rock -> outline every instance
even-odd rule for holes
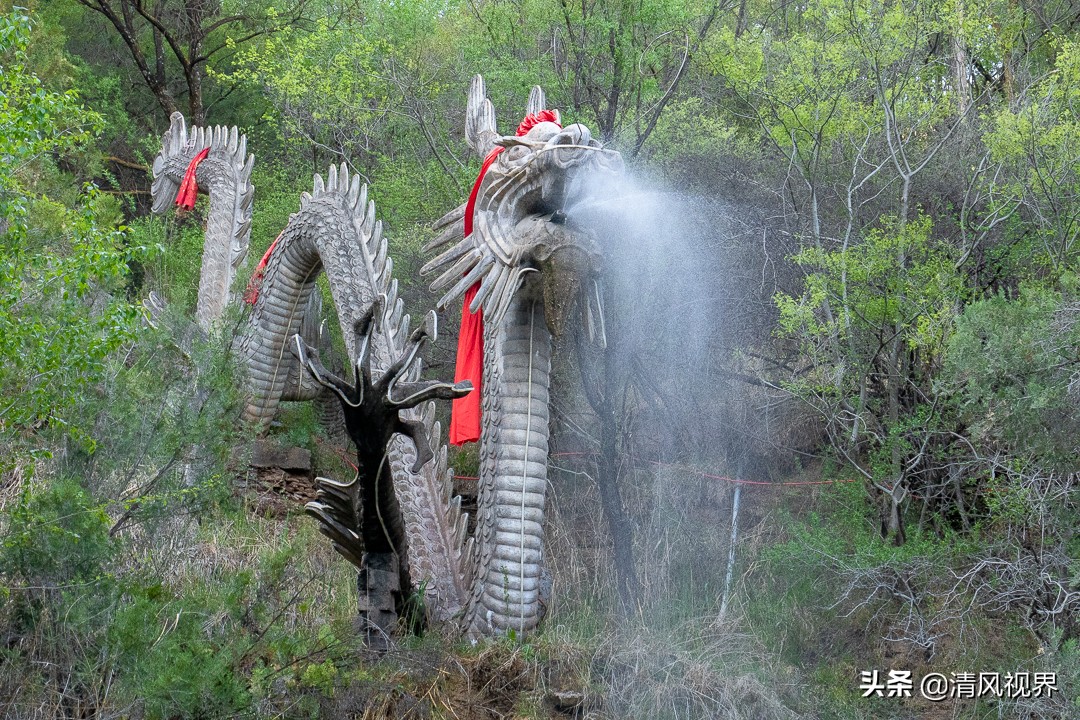
[[[312,460],[310,451],[297,447],[283,447],[265,439],[258,439],[254,442],[250,464],[256,468],[278,468],[294,474],[312,475]]]
[[[566,690],[557,690],[550,693],[549,698],[555,710],[564,713],[572,713],[583,706],[585,700],[584,693],[576,691]]]

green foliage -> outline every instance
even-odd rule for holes
[[[714,111],[700,96],[672,101],[659,121],[649,141],[647,158],[650,163],[663,167],[669,174],[691,181],[696,178],[700,182],[699,173],[688,173],[680,172],[683,166],[694,161],[715,162],[726,152],[731,152],[739,142],[736,123],[732,119],[713,115]]]
[[[1031,256],[1020,266],[1038,274],[1057,273],[1076,266],[1079,257],[1076,239],[1080,226],[1074,212],[1069,211],[1080,199],[1080,100],[1080,43],[1070,37],[1056,40],[1054,69],[1030,87],[1025,102],[1001,107],[995,112],[985,139],[993,160],[1001,164],[1004,176],[995,183],[995,209],[1013,206],[1021,209],[1013,232],[1026,237],[1024,245]]]
[[[1080,345],[1080,326],[1075,281],[1070,281],[1071,290],[1055,290],[1035,285],[1022,285],[1015,299],[999,293],[969,305],[958,320],[956,330],[948,346],[942,385],[959,408],[973,438],[981,444],[1001,444],[1014,452],[1067,472],[1080,465],[1080,417],[1076,412],[1080,380],[1080,359],[1075,351]]]
[[[9,709],[33,705],[35,692],[48,695],[50,683],[49,667],[65,666],[71,693],[90,699],[96,687],[109,685],[108,707],[133,708],[140,717],[163,719],[221,717],[255,714],[258,701],[267,713],[279,702],[279,683],[292,688],[281,709],[293,707],[291,717],[307,717],[314,706],[304,698],[330,693],[352,639],[347,623],[352,606],[335,607],[312,596],[325,571],[309,565],[307,559],[315,546],[325,550],[313,527],[305,521],[285,541],[273,540],[252,555],[249,569],[207,568],[203,559],[191,564],[174,557],[166,567],[158,567],[153,555],[169,555],[164,546],[132,563],[122,559],[136,549],[128,536],[109,537],[110,519],[78,484],[66,480],[38,493],[0,518],[12,531],[0,551],[0,572],[14,601],[0,606],[0,624],[21,638],[17,646],[0,651],[0,687],[13,703]],[[204,511],[207,524],[231,525],[238,538],[247,538],[257,531],[232,508]],[[176,499],[171,505],[174,515],[183,516],[183,499]],[[347,573],[332,573],[334,585],[348,582]],[[221,542],[220,534],[200,536],[202,542]],[[168,530],[158,527],[158,540],[168,540]]]
[[[826,340],[843,345],[853,350],[847,361],[865,364],[872,361],[880,350],[883,328],[898,333],[907,347],[932,355],[941,351],[957,300],[962,298],[963,286],[945,246],[933,239],[930,217],[922,216],[907,223],[900,223],[894,218],[882,218],[880,227],[869,230],[862,242],[848,249],[828,251],[817,248],[806,248],[792,259],[807,270],[802,298],[780,292],[775,300],[780,311],[779,328],[782,333],[802,338],[811,353]]]
[[[766,270],[778,267],[776,343],[752,350],[784,369],[759,379],[785,388],[818,410],[836,456],[864,471],[881,493],[854,482],[796,502],[792,516],[771,512],[753,542],[781,541],[754,554],[723,623],[748,627],[788,665],[811,667],[825,699],[806,713],[870,718],[903,711],[853,698],[851,674],[874,663],[878,639],[914,617],[946,637],[1036,625],[1037,597],[984,612],[977,604],[1008,584],[1000,574],[965,596],[956,578],[982,559],[1043,558],[1031,574],[1075,587],[1076,511],[1068,473],[1078,467],[1076,226],[1080,201],[1080,51],[1071,19],[1005,0],[861,4],[746,2],[728,7],[692,0],[576,4],[539,0],[508,2],[311,2],[311,23],[291,23],[277,1],[236,0],[219,9],[258,20],[217,26],[204,46],[209,122],[241,125],[257,158],[252,264],[285,224],[311,174],[343,161],[364,178],[387,226],[409,310],[431,305],[416,275],[431,221],[463,200],[479,166],[462,142],[464,91],[473,73],[484,73],[502,131],[518,121],[529,86],[540,83],[568,122],[583,121],[616,148],[638,150],[682,187],[726,198],[733,186],[760,204]],[[28,715],[48,697],[76,696],[96,713],[152,717],[311,716],[352,686],[402,699],[406,693],[399,668],[365,666],[348,652],[353,577],[305,523],[251,521],[231,498],[244,455],[229,336],[200,341],[187,313],[196,302],[205,206],[181,220],[119,219],[138,214],[147,182],[101,168],[99,151],[144,164],[155,152],[164,117],[133,67],[108,21],[74,2],[41,2],[36,26],[18,11],[0,20],[0,489],[27,485],[0,498],[1,636],[19,638],[0,649],[0,697],[22,695],[13,712]],[[581,665],[612,686],[635,667],[630,716],[664,717],[680,692],[716,716],[735,660],[709,652],[725,553],[687,538],[716,531],[689,524],[683,501],[651,509],[663,534],[640,545],[663,560],[649,576],[664,601],[646,613],[656,635],[632,636],[604,610],[614,600],[602,566],[582,565],[578,522],[565,539],[567,577],[536,644],[500,643],[500,659],[540,663],[561,631],[589,649]],[[156,331],[140,330],[127,268],[139,262],[173,309]],[[894,487],[910,490],[898,508],[912,526],[900,548],[881,539],[878,502]],[[1041,664],[1075,676],[1076,646],[1051,632]],[[308,445],[314,428],[310,406],[283,415],[287,437]],[[650,397],[641,400],[634,438],[651,438]],[[457,472],[476,474],[476,449],[457,452]],[[652,457],[653,445],[627,438],[626,457]],[[166,53],[166,75],[176,91],[175,61]],[[1027,652],[1010,634],[1008,652]]]
[[[229,588],[211,590],[206,598],[196,597],[171,599],[165,603],[155,586],[143,590],[137,587],[131,589],[116,609],[107,640],[108,646],[119,662],[121,672],[119,693],[140,702],[148,718],[188,718],[229,716],[245,709],[250,701],[245,688],[236,673],[237,639],[227,628],[235,619],[221,615],[233,598]],[[208,622],[216,623],[208,628]]]
[[[767,141],[788,160],[806,183],[822,192],[838,191],[850,181],[854,191],[869,190],[860,179],[897,148],[885,140],[891,127],[906,127],[903,152],[907,158],[921,157],[936,140],[955,109],[944,58],[919,52],[940,33],[952,33],[957,26],[948,3],[923,2],[907,5],[892,3],[856,7],[834,0],[813,3],[799,12],[767,15],[751,30],[737,24],[720,30],[711,37],[709,64],[736,96],[734,105],[744,107],[744,131]],[[847,209],[857,215],[861,204]]]
[[[855,413],[845,434],[855,439],[863,433],[868,440],[853,453],[844,446],[841,450],[864,459],[865,472],[887,487],[902,478],[901,465],[919,454],[929,434],[941,431],[940,409],[927,401],[956,310],[966,290],[945,245],[933,239],[930,219],[923,215],[904,224],[887,216],[855,246],[832,251],[811,247],[794,256],[794,261],[807,270],[802,297],[779,293],[774,297],[779,310],[778,333],[797,342],[802,356],[812,363],[812,372],[785,381],[785,387],[832,420],[839,414]],[[923,394],[915,400],[904,400],[898,385],[918,388]]]
[[[158,291],[166,301],[172,305],[193,313],[196,306],[204,236],[203,230],[198,223],[185,219],[143,217],[135,220],[130,227],[132,241],[138,244],[162,249],[145,265],[146,276],[145,284],[150,288]]]
[[[239,50],[224,81],[258,88],[285,107],[277,119],[287,146],[298,148],[317,147],[330,151],[308,166],[314,172],[324,173],[330,162],[346,162],[370,184],[382,219],[391,227],[430,219],[432,206],[448,208],[462,195],[475,172],[453,157],[463,138],[456,138],[456,148],[449,149],[434,140],[450,134],[443,117],[431,117],[433,104],[446,104],[448,96],[459,98],[465,84],[456,85],[444,78],[426,77],[420,66],[429,61],[428,48],[439,41],[431,36],[443,8],[437,4],[410,4],[372,6],[367,22],[350,17],[324,19],[308,30],[286,30]]]
[[[122,288],[129,262],[145,254],[147,248],[128,245],[124,226],[115,227],[116,206],[89,185],[70,208],[41,191],[44,178],[55,172],[51,158],[80,150],[100,127],[100,117],[79,105],[75,92],[57,93],[47,90],[27,65],[31,30],[29,18],[17,11],[0,17],[0,338],[0,427],[7,431],[52,423],[86,439],[85,430],[70,423],[70,413],[102,371],[105,358],[132,337],[139,316],[135,305],[109,294]]]
[[[108,532],[111,522],[103,506],[95,501],[75,479],[67,477],[56,478],[46,487],[34,493],[28,485],[8,515],[6,531],[0,541],[0,565],[14,584],[40,590],[94,582],[107,575],[109,562],[115,558],[116,546]]]

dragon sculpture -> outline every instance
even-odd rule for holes
[[[565,329],[576,306],[591,339],[604,343],[599,275],[602,252],[596,236],[573,223],[570,202],[593,173],[621,172],[621,156],[603,149],[584,125],[539,121],[518,135],[500,136],[482,79],[477,75],[470,88],[465,133],[472,148],[488,159],[471,201],[448,213],[434,225],[438,234],[427,250],[443,249],[421,272],[439,274],[431,288],[444,293],[438,304],[445,309],[474,287],[467,310],[483,314],[482,421],[477,529],[471,538],[452,486],[445,445],[433,450],[431,441],[442,436],[431,399],[459,397],[471,386],[421,380],[420,345],[435,332],[433,316],[411,335],[381,228],[364,187],[342,167],[318,177],[268,256],[260,292],[237,345],[250,377],[244,419],[265,424],[283,399],[310,397],[321,389],[339,400],[349,434],[357,444],[359,473],[349,484],[317,478],[319,499],[307,506],[338,551],[361,570],[361,611],[383,632],[401,611],[404,590],[423,588],[426,610],[434,621],[460,623],[470,638],[532,631],[543,617],[542,574],[549,426],[548,396],[552,337]],[[355,379],[350,383],[326,370],[302,329],[320,271],[326,272]],[[188,139],[178,160],[162,160],[162,174],[184,166],[194,144]],[[541,89],[532,89],[526,115],[537,115],[546,104]],[[471,207],[472,232],[466,233],[466,208]]]
[[[496,131],[494,111],[480,76],[474,78],[470,89],[466,120],[467,141],[478,154],[490,157],[495,147],[502,147],[477,185],[471,233],[466,234],[465,205],[454,210],[435,224],[440,234],[427,249],[449,247],[422,269],[423,273],[441,272],[431,288],[446,291],[437,304],[444,309],[479,282],[467,310],[484,314],[484,348],[478,513],[471,586],[464,621],[470,637],[513,631],[520,636],[536,627],[542,617],[541,580],[549,430],[548,397],[552,333],[561,333],[574,306],[579,307],[591,339],[604,343],[600,285],[601,250],[593,233],[574,225],[566,205],[595,173],[622,171],[621,155],[602,149],[584,125],[574,124],[562,129],[556,122],[538,122],[522,136],[502,136]],[[537,87],[531,92],[526,116],[535,116],[545,107],[544,93]]]
[[[173,206],[187,171],[196,156],[203,155],[193,168],[198,188],[210,196],[210,204],[204,242],[196,314],[199,325],[206,331],[222,315],[230,301],[230,293],[237,271],[246,259],[250,240],[254,190],[250,179],[255,157],[247,152],[247,138],[233,127],[196,128],[188,134],[182,114],[173,112],[169,129],[163,137],[161,151],[153,163],[152,213],[163,214]]]
[[[204,336],[222,318],[227,307],[236,300],[232,291],[238,272],[244,268],[250,243],[254,190],[251,180],[255,157],[247,152],[247,138],[234,127],[193,128],[189,133],[182,113],[172,113],[169,130],[162,137],[162,149],[153,163],[152,210],[153,214],[163,214],[177,206],[192,208],[196,191],[206,194],[209,199],[196,308],[197,326]],[[248,407],[244,416],[250,420],[266,421],[272,418],[279,400],[314,400],[320,422],[334,440],[344,441],[341,412],[335,399],[309,378],[288,355],[276,369],[284,383],[274,401],[265,401],[259,409]],[[329,347],[329,337],[322,319],[322,295],[310,292],[306,297],[299,330],[305,340],[327,351]],[[152,315],[159,317],[164,310],[164,301],[153,293],[147,303]],[[183,186],[188,177],[194,183],[188,205],[182,204]]]

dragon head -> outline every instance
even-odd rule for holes
[[[605,342],[600,286],[601,248],[595,233],[574,221],[574,203],[581,198],[584,186],[604,174],[622,172],[622,157],[616,152],[603,149],[583,124],[559,125],[557,112],[542,112],[545,98],[540,87],[532,88],[526,116],[516,135],[502,136],[495,131],[494,112],[479,75],[472,82],[467,113],[466,134],[471,146],[487,159],[469,202],[446,215],[435,225],[440,234],[426,249],[451,246],[425,266],[421,272],[444,271],[432,284],[433,290],[445,292],[438,305],[444,308],[478,282],[480,286],[470,304],[471,312],[483,307],[486,322],[499,322],[514,295],[534,272],[540,283],[530,283],[542,293],[548,327],[555,336],[562,333],[574,308],[579,308],[589,337],[602,346]]]

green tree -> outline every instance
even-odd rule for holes
[[[851,248],[829,251],[807,248],[793,259],[807,271],[803,295],[777,294],[780,333],[798,342],[805,372],[786,381],[785,386],[826,418],[831,445],[888,499],[883,527],[898,543],[903,541],[902,507],[914,478],[932,464],[933,437],[943,430],[932,386],[958,302],[964,295],[963,278],[956,270],[947,246],[933,238],[930,218],[920,216],[905,224],[888,217]]]
[[[74,0],[104,18],[121,39],[141,79],[167,115],[177,111],[179,106],[177,98],[186,95],[189,121],[196,125],[205,125],[207,104],[203,84],[207,66],[219,57],[231,54],[237,46],[264,35],[271,34],[291,25],[310,21],[311,7],[317,4],[311,0],[293,0],[279,9],[266,3],[243,0],[226,3],[197,0],[157,0],[151,3],[140,0]]]
[[[997,205],[1011,210],[1009,232],[1018,249],[1018,270],[1046,277],[1054,277],[1069,269],[1075,269],[1080,258],[1080,105],[1080,41],[1066,37],[1055,43],[1056,56],[1052,71],[1028,87],[1021,101],[999,108],[994,115],[986,139],[994,165],[1001,177],[994,183]]]
[[[89,185],[67,205],[68,198],[56,199],[49,193],[54,185],[62,195],[65,178],[53,184],[49,179],[58,174],[53,158],[81,151],[100,127],[100,116],[82,107],[75,92],[57,93],[46,89],[28,64],[28,47],[32,36],[30,19],[19,10],[0,17],[0,338],[0,428],[9,434],[49,423],[85,437],[83,428],[69,425],[70,413],[88,387],[98,380],[106,357],[132,336],[138,317],[137,307],[113,293],[121,290],[127,273],[127,263],[140,249],[125,246],[126,228],[115,225],[118,210],[108,198]]]
[[[1075,412],[1080,395],[1080,305],[1076,276],[1068,275],[1062,291],[1029,284],[1022,285],[1015,299],[1000,293],[969,305],[958,321],[956,330],[949,342],[943,376],[943,390],[950,393],[968,427],[968,436],[989,454],[1001,449],[1026,458],[1049,470],[1067,473],[1080,467],[1080,413]]]

